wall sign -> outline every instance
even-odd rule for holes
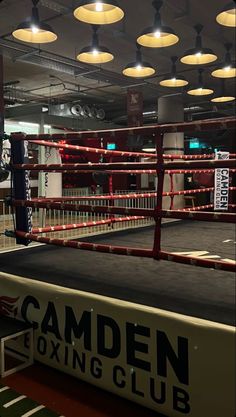
[[[228,168],[217,168],[215,171],[215,182],[214,203],[214,210],[227,211],[228,211],[229,197],[229,174],[230,172]],[[229,158],[229,153],[227,152],[222,152],[218,151],[220,152],[216,152],[215,157],[216,160],[228,160]]]
[[[189,416],[194,417],[232,417],[234,413],[235,377],[233,361],[234,355],[234,328],[232,327],[132,303],[74,290],[0,273],[0,314],[6,314],[34,324],[35,359],[64,372],[171,417]]]

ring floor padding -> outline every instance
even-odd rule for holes
[[[47,246],[41,246],[28,249],[0,254],[0,271],[62,286],[81,290],[163,309],[234,326],[235,318],[235,273],[191,266],[169,262],[99,253],[95,252],[80,251],[72,249]],[[233,225],[203,222],[180,221],[167,224],[162,228],[162,249],[175,252],[197,252],[192,256],[209,256],[216,255],[221,259],[235,259],[235,230]],[[134,247],[152,247],[154,230],[153,226],[85,238],[81,240]]]

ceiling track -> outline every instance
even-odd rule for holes
[[[102,69],[99,67],[95,68],[100,72],[92,73],[90,65],[82,65],[75,60],[35,48],[30,47],[11,40],[0,39],[0,49],[9,56],[9,51],[12,51],[11,58],[15,61],[19,61],[33,64],[45,68],[69,75],[78,77],[83,75],[84,77],[106,83],[118,86],[128,86],[131,80],[127,80],[123,75],[107,70]]]

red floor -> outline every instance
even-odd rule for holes
[[[10,376],[1,381],[17,391],[44,405],[50,409],[66,417],[157,417],[158,414],[114,395],[96,388],[88,384],[49,368],[41,365],[35,365],[31,367]]]

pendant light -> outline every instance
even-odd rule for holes
[[[203,96],[213,94],[214,92],[213,90],[205,87],[203,80],[203,69],[199,69],[198,72],[198,83],[197,87],[186,92],[190,95],[197,96]]]
[[[110,52],[108,48],[99,45],[99,41],[97,32],[100,26],[96,25],[92,25],[93,33],[92,44],[89,46],[83,48],[79,53],[76,59],[84,63],[93,64],[103,64],[112,61],[114,58],[113,54]]]
[[[143,145],[142,150],[144,152],[150,153],[154,153],[156,152],[156,148],[154,143],[153,140],[150,139],[148,142]]]
[[[164,87],[183,87],[189,84],[188,82],[183,76],[177,75],[176,64],[178,57],[174,57],[171,57],[172,64],[171,73],[169,78],[164,78],[161,82],[160,80],[160,85]]]
[[[202,38],[200,34],[202,32],[203,26],[199,24],[194,27],[196,31],[197,34],[195,47],[186,51],[184,56],[181,58],[181,62],[185,64],[192,65],[201,65],[213,62],[217,59],[217,57],[213,52],[212,50],[208,48],[204,48],[202,45]]]
[[[85,23],[101,25],[106,24],[111,24],[120,21],[124,16],[124,12],[119,6],[117,0],[84,0],[79,2],[79,6],[74,10],[74,14],[75,18]]]
[[[151,76],[155,74],[155,70],[152,65],[142,60],[141,46],[137,44],[136,59],[136,61],[131,63],[127,65],[123,71],[123,73],[125,76],[137,78],[145,78]]]
[[[50,25],[40,21],[39,17],[38,6],[39,0],[32,0],[33,5],[31,18],[19,24],[17,28],[13,31],[12,35],[17,39],[21,41],[32,43],[40,44],[45,43],[49,43],[57,40],[57,35],[53,30]]]
[[[215,95],[211,100],[214,103],[221,103],[230,102],[235,100],[235,96],[231,94],[228,93],[225,88],[225,79],[221,79],[221,86],[220,93]]]
[[[214,77],[221,78],[232,78],[236,77],[236,70],[235,65],[233,66],[231,58],[230,50],[232,49],[232,44],[230,43],[226,43],[228,44],[225,44],[226,51],[226,55],[224,64],[219,68],[213,71],[211,75]]]
[[[224,26],[231,27],[236,27],[236,5],[234,1],[232,1],[226,5],[217,16],[216,19],[216,21],[220,24]]]
[[[175,33],[172,28],[162,25],[160,10],[164,2],[160,0],[154,0],[152,3],[156,11],[155,15],[154,24],[153,26],[146,28],[138,38],[137,41],[140,45],[152,48],[167,47],[175,44],[179,41],[179,37]]]

